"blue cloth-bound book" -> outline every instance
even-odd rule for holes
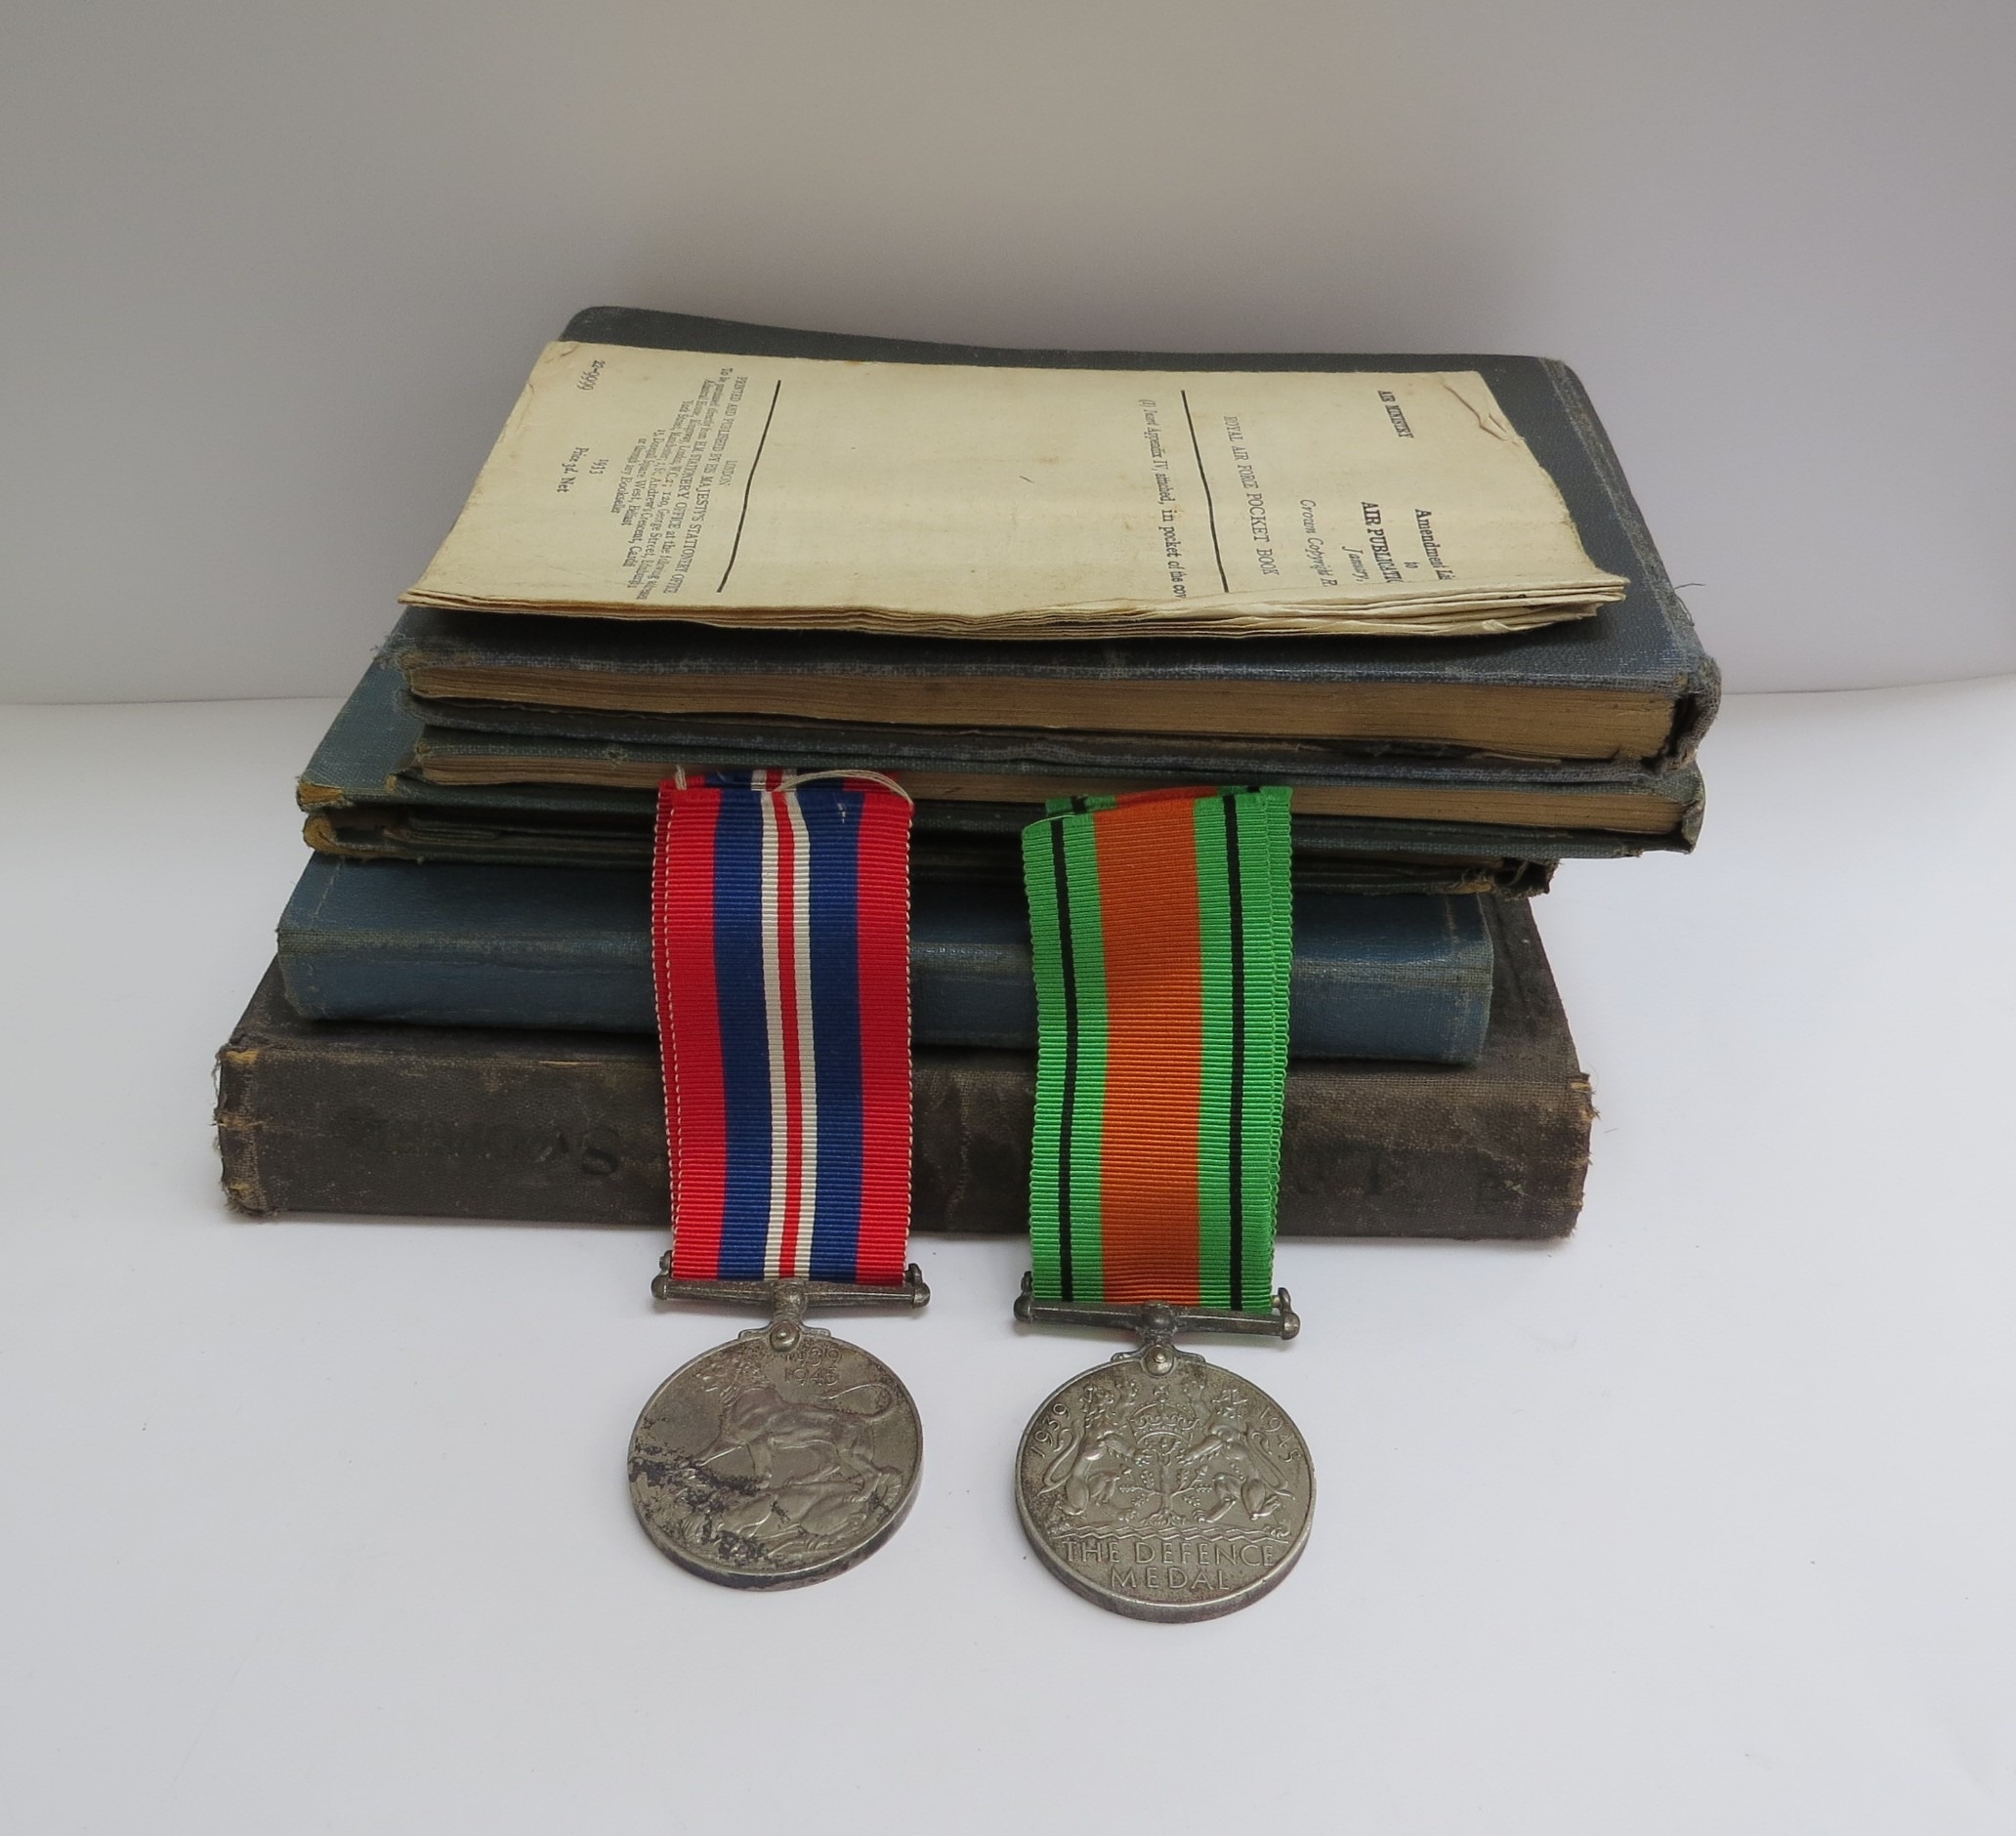
[[[816,769],[835,762],[828,750],[777,730],[761,745],[752,730],[733,745],[663,752],[615,742],[548,742],[527,736],[537,710],[497,710],[517,730],[492,734],[425,726],[393,662],[381,657],[365,674],[319,744],[296,787],[312,847],[342,857],[615,868],[649,864],[656,786],[674,763]],[[1587,766],[1513,769],[1499,763],[1365,757],[1328,776],[1371,792],[1437,785],[1459,801],[1479,791],[1567,801],[1575,827],[1534,826],[1463,816],[1460,801],[1434,820],[1297,814],[1293,820],[1297,877],[1336,891],[1449,894],[1543,891],[1553,860],[1633,855],[1648,847],[1689,847],[1699,815],[1700,779],[1691,767],[1658,773]],[[1019,834],[1048,792],[1018,803],[918,801],[912,869],[922,878],[969,877],[986,872],[980,855],[999,856],[990,877],[1020,879]],[[469,782],[441,782],[419,775],[420,755],[506,749],[519,744],[552,756],[528,772],[494,759]],[[1187,768],[1201,782],[1295,781],[1295,774],[1259,770],[1257,760],[1229,758],[1199,740]],[[903,771],[918,763],[916,735],[889,729],[872,748],[838,763]],[[1666,834],[1620,832],[1604,810],[1621,791],[1625,802],[1664,806]],[[985,751],[981,737],[968,734],[968,751]],[[1586,799],[1591,812],[1575,817],[1573,807]],[[826,731],[837,723],[800,723]]]
[[[288,1001],[309,1020],[646,1032],[655,1027],[650,959],[648,875],[629,871],[348,860],[318,856],[308,865],[278,926],[279,958]],[[1295,1057],[1468,1064],[1482,1051],[1489,1026],[1493,951],[1480,897],[1297,893],[1289,1040]],[[918,1045],[1034,1049],[1037,1020],[1024,897],[1015,884],[914,882],[911,953],[912,1035]]]

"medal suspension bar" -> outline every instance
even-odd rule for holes
[[[1021,1292],[1014,1304],[1014,1316],[1022,1322],[1113,1327],[1138,1333],[1142,1342],[1136,1355],[1153,1374],[1162,1374],[1172,1368],[1178,1356],[1172,1343],[1179,1330],[1292,1339],[1299,1334],[1301,1323],[1285,1287],[1277,1290],[1271,1310],[1264,1314],[1178,1306],[1157,1302],[1109,1305],[1036,1301],[1032,1291],[1032,1275],[1025,1273]]]
[[[860,1284],[802,1278],[728,1280],[676,1278],[671,1273],[671,1252],[665,1253],[651,1288],[657,1301],[685,1300],[762,1307],[773,1314],[767,1336],[775,1349],[787,1352],[802,1338],[804,1314],[811,1309],[924,1308],[931,1296],[917,1264],[907,1264],[903,1281],[898,1285]]]

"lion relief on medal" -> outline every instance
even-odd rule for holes
[[[900,1381],[871,1355],[810,1329],[789,1351],[777,1351],[758,1332],[703,1356],[674,1374],[648,1404],[633,1436],[629,1465],[633,1497],[646,1529],[665,1553],[714,1578],[761,1586],[820,1578],[873,1551],[901,1520],[914,1487],[922,1445],[914,1406]]]
[[[1306,1535],[1315,1494],[1307,1448],[1283,1411],[1259,1390],[1220,1367],[1187,1356],[1165,1375],[1153,1375],[1132,1356],[1069,1383],[1052,1398],[1024,1435],[1017,1477],[1022,1516],[1053,1566],[1094,1597],[1137,1596],[1178,1602],[1228,1601],[1265,1588],[1295,1559]]]

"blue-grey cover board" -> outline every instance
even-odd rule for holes
[[[650,958],[648,875],[630,871],[349,860],[318,856],[309,863],[278,926],[279,960],[289,1002],[310,1020],[646,1032],[655,1027]],[[1493,952],[1480,897],[1303,892],[1296,895],[1290,1053],[1310,1059],[1384,1059],[1467,1064],[1482,1051],[1489,1026]],[[1037,1022],[1024,895],[1018,885],[913,883],[912,896],[912,1036],[919,1045],[1034,1049]]]

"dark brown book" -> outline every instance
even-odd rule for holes
[[[234,1208],[253,1217],[304,1212],[523,1220],[664,1228],[668,1216],[661,1077],[654,1041],[635,1036],[312,1022],[293,1014],[272,970],[219,1059],[218,1129],[226,1190]],[[1523,901],[1490,901],[1497,956],[1490,1038],[1480,1060],[1466,1067],[1365,1061],[1293,1064],[1287,1085],[1280,1230],[1290,1235],[1542,1238],[1568,1233],[1579,1209],[1593,1109],[1532,914]],[[1015,1052],[923,1048],[915,1054],[915,1226],[922,1231],[1009,1233],[1026,1230],[1034,1059]]]

